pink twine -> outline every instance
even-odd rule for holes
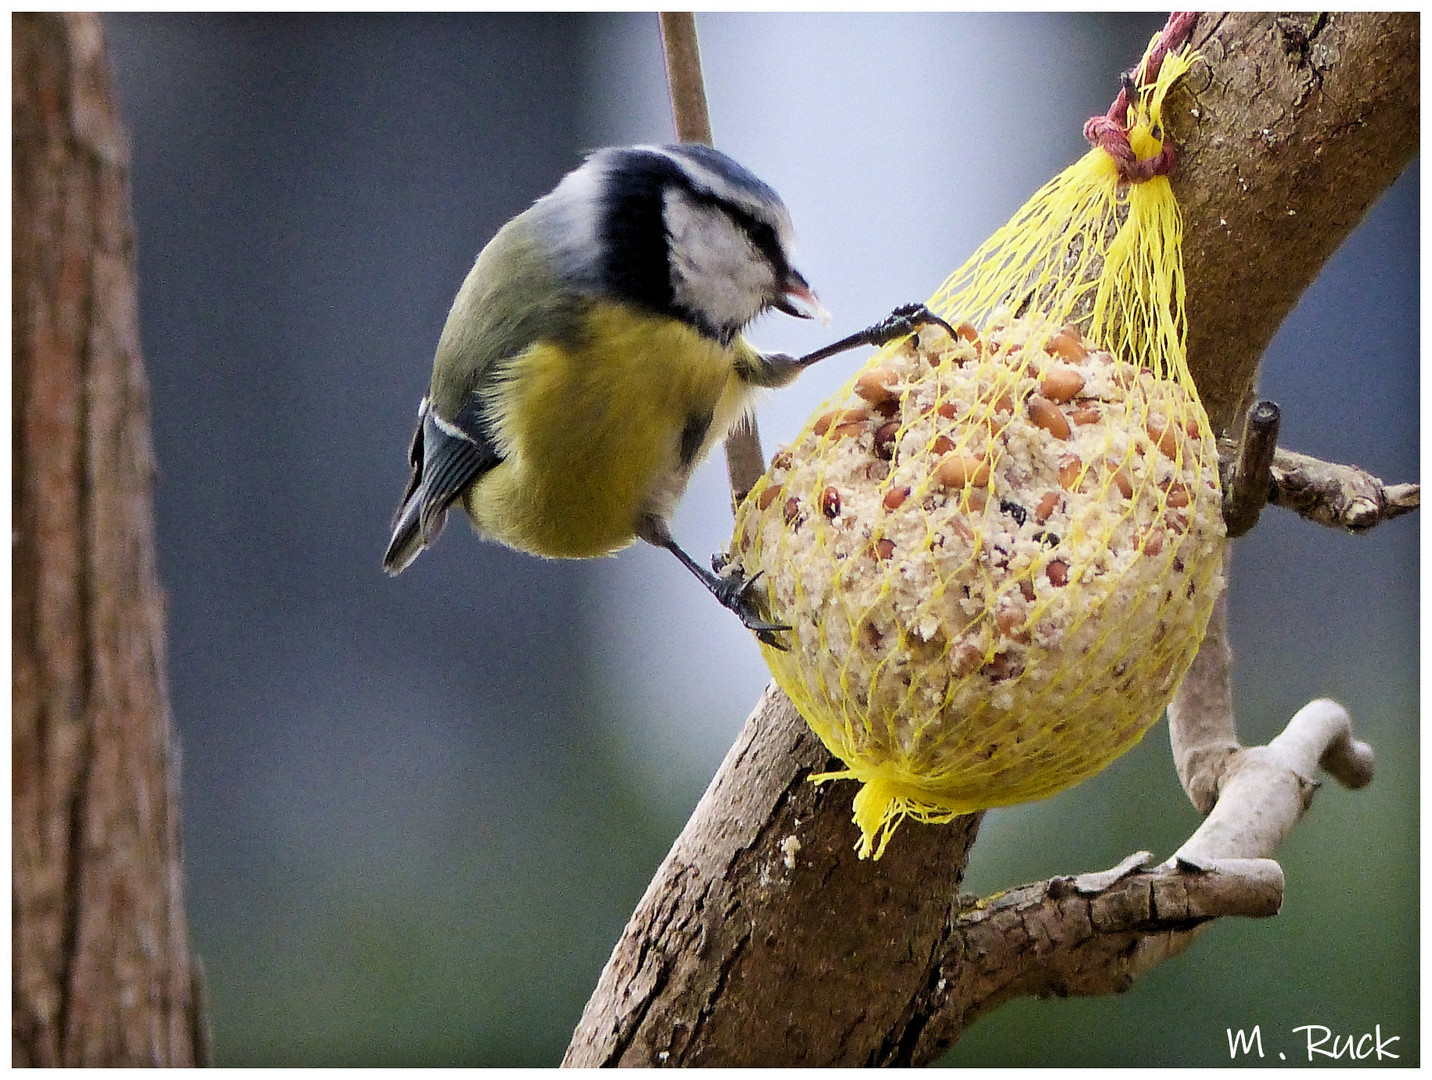
[[[1129,142],[1127,130],[1124,125],[1130,103],[1127,88],[1121,88],[1108,112],[1091,118],[1084,127],[1085,138],[1091,143],[1104,149],[1116,162],[1121,178],[1129,182],[1142,183],[1158,175],[1167,175],[1174,166],[1176,155],[1172,142],[1165,136],[1160,154],[1141,160],[1137,158]],[[1198,12],[1172,12],[1159,38],[1132,77],[1132,85],[1148,85],[1156,80],[1163,60],[1169,51],[1182,45],[1190,37]]]

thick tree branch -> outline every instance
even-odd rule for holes
[[[163,602],[155,565],[147,388],[140,355],[126,141],[118,117],[97,16],[14,15],[13,384],[13,665],[12,1058],[16,1066],[196,1065],[208,1055],[200,985],[190,959],[182,900],[176,772],[164,671]]]
[[[1259,361],[1280,325],[1338,245],[1418,152],[1420,133],[1420,26],[1416,13],[1335,13],[1283,15],[1240,12],[1200,14],[1191,40],[1208,61],[1190,73],[1182,106],[1166,109],[1167,126],[1181,152],[1171,179],[1184,216],[1189,363],[1216,432],[1228,432],[1250,403]]]
[[[633,916],[573,1037],[566,1064],[855,1064],[926,1061],[953,1042],[978,1013],[1017,993],[1115,990],[1186,943],[1190,929],[1217,913],[1268,911],[1281,876],[1274,865],[1222,863],[1225,852],[1194,849],[1201,872],[1177,866],[1120,877],[1087,897],[1080,887],[1047,883],[967,911],[955,899],[979,815],[936,828],[907,825],[878,864],[856,860],[849,785],[809,785],[804,777],[827,766],[825,752],[778,692],[768,691]],[[1418,16],[1368,13],[1278,17],[1239,13],[1199,15],[1193,39],[1207,59],[1167,123],[1181,150],[1174,182],[1185,215],[1190,364],[1216,431],[1227,434],[1252,400],[1258,360],[1282,320],[1334,249],[1418,150]],[[1238,744],[1224,687],[1216,680],[1193,684],[1228,721],[1186,741],[1179,771],[1207,786],[1211,806],[1226,772],[1202,764]],[[980,959],[1010,947],[1025,949],[1028,960],[985,967]],[[1198,664],[1222,662],[1216,636]],[[1309,744],[1344,742],[1334,726]]]
[[[877,1049],[927,979],[934,952],[957,908],[958,878],[948,868],[961,863],[980,821],[977,814],[940,829],[920,830],[921,843],[893,846],[878,864],[860,863],[861,873],[851,874],[858,833],[850,819],[849,791],[807,782],[809,774],[831,768],[832,759],[779,690],[771,686],[755,710],[678,840],[655,876],[605,971],[566,1056],[564,1065],[730,1064],[735,1046],[742,1061],[766,1064],[848,1061],[853,1046],[864,1048],[862,1060]],[[952,887],[932,895],[924,884],[934,879]],[[779,986],[779,1005],[771,996],[771,984]]]

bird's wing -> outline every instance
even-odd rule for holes
[[[428,399],[424,400],[410,455],[414,473],[397,515],[383,567],[395,575],[438,537],[448,508],[475,481],[503,460],[504,449],[487,415],[493,390],[509,378],[512,364],[540,340],[566,341],[579,334],[586,300],[558,279],[546,257],[534,207],[508,222],[485,247],[461,287],[439,341]]]
[[[473,483],[502,460],[481,419],[476,404],[461,411],[455,421],[447,421],[424,399],[409,456],[414,471],[394,524],[392,536],[382,564],[389,574],[401,573],[422,549],[438,539],[448,507]]]

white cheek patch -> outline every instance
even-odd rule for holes
[[[775,194],[767,189],[767,195],[758,195],[750,186],[734,182],[731,178],[703,165],[698,159],[683,153],[673,153],[670,147],[647,146],[642,149],[659,154],[676,163],[690,181],[695,190],[705,192],[741,208],[755,219],[765,221],[774,228],[783,251],[789,254],[792,229],[788,211]],[[753,183],[760,184],[753,176],[749,178]]]
[[[743,229],[718,208],[696,201],[679,188],[670,188],[664,196],[664,217],[669,239],[672,287],[676,304],[703,317],[716,328],[739,329],[754,318],[776,292],[775,273],[765,256],[754,246]]]

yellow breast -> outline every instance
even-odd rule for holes
[[[703,416],[713,417],[696,460],[726,432],[745,406],[747,386],[733,374],[734,348],[721,346],[682,323],[613,303],[598,303],[586,321],[586,331],[575,340],[538,342],[515,360],[490,389],[496,436],[505,461],[472,487],[463,503],[479,532],[515,548],[542,556],[581,558],[612,553],[633,541],[638,520],[646,513],[667,514],[684,487],[691,462],[682,461],[682,433]]]

